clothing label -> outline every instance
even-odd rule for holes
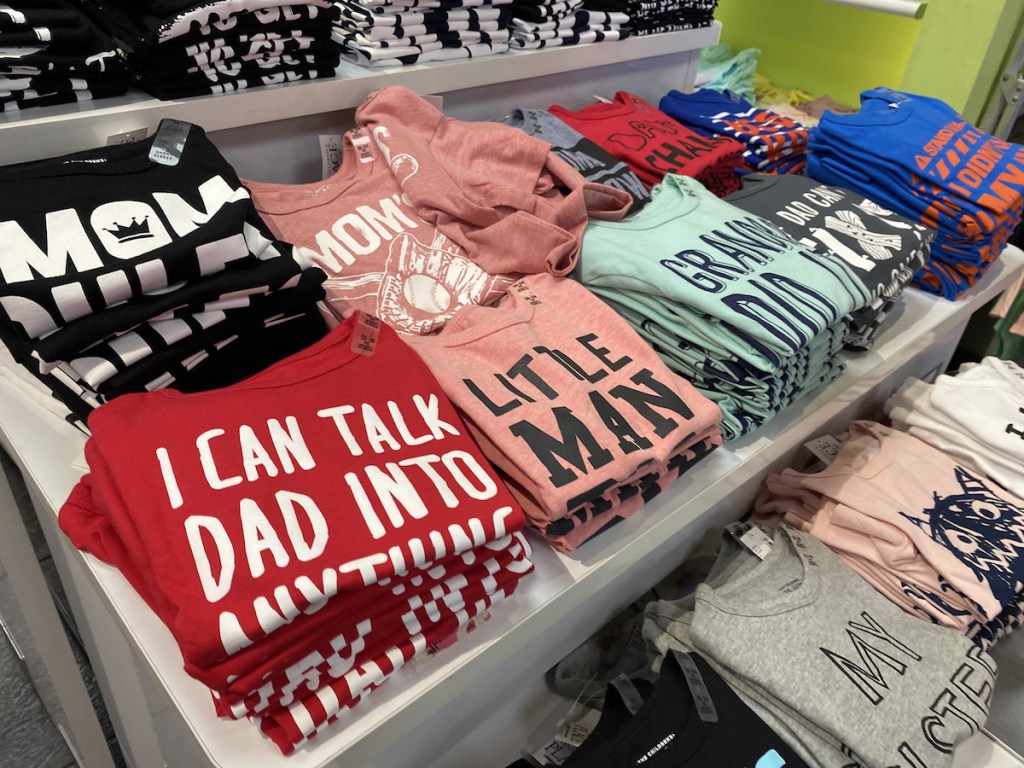
[[[542,766],[561,766],[574,753],[577,748],[554,739],[530,753],[529,757],[538,764]]]
[[[596,94],[592,96],[595,100],[601,103],[611,104],[612,102],[611,100],[605,97]]]
[[[106,143],[107,146],[135,143],[146,138],[148,134],[148,128],[140,128],[135,130],[122,132],[108,136]]]
[[[182,155],[191,125],[190,123],[172,119],[163,119],[160,123],[158,130],[148,155],[151,161],[168,166],[173,166],[177,165]]]
[[[643,704],[643,699],[633,682],[625,674],[620,674],[610,680],[610,684],[615,687],[623,701],[629,712],[634,715],[639,711]]]
[[[579,717],[569,721],[564,720],[559,723],[555,736],[556,741],[578,748],[589,736],[596,726],[600,718],[601,712],[595,709],[585,708],[584,713]]]
[[[420,98],[422,98],[433,106],[439,111],[443,111],[443,96],[439,95],[425,95]]]
[[[703,722],[717,723],[719,719],[716,708],[701,674],[699,669],[689,655],[681,653],[673,649],[672,652],[680,666],[688,685],[696,707],[698,715]]]
[[[351,350],[355,353],[371,357],[375,352],[380,332],[380,320],[374,316],[361,312],[353,333],[351,345]]]
[[[350,131],[352,144],[356,150],[361,163],[369,163],[374,161],[370,138],[364,134],[359,127]]]
[[[322,158],[322,178],[327,178],[335,174],[341,165],[342,149],[342,134],[330,134],[328,135],[319,135],[319,140]]]
[[[834,436],[826,434],[813,439],[804,444],[807,449],[826,466],[830,465],[834,460],[840,448],[840,442]]]

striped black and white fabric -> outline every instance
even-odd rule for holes
[[[502,53],[509,49],[510,40],[511,0],[402,0],[398,2],[383,2],[379,0],[336,0],[340,15],[333,35],[348,60],[369,67],[392,67],[420,63],[487,56]]]
[[[512,34],[511,45],[514,49],[535,49],[623,39],[630,36],[629,15],[619,12],[588,11],[583,8],[583,0],[514,0],[513,7],[514,17],[511,23]]]
[[[128,77],[123,60],[112,43],[85,15],[66,0],[0,0],[0,112],[19,110],[24,108],[85,101],[123,94],[128,88]]]
[[[340,57],[337,45],[332,40],[332,27],[338,12],[330,0],[217,0],[202,2],[166,2],[162,0],[79,0],[124,50],[135,83],[159,98],[175,98],[225,92],[301,80],[335,76]]]

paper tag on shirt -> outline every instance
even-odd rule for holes
[[[805,443],[804,447],[808,449],[812,454],[827,466],[833,463],[839,451],[841,444],[838,439],[831,435],[826,434],[813,439]]]
[[[724,530],[734,539],[742,544],[762,561],[771,551],[774,544],[773,540],[763,532],[760,527],[752,523],[739,521],[725,526]]]
[[[567,744],[575,748],[581,746],[597,725],[601,714],[600,710],[586,708],[584,713],[579,717],[570,721],[564,721],[560,722],[555,734],[555,740],[562,743]]]
[[[630,714],[635,715],[643,705],[644,701],[633,682],[625,674],[620,674],[609,681],[612,686],[616,688]]]
[[[355,353],[371,357],[375,352],[380,330],[381,322],[378,318],[361,311],[353,333],[351,344],[351,350]]]
[[[170,166],[177,165],[182,156],[191,124],[183,121],[165,118],[161,121],[154,139],[148,156],[150,160],[159,164]]]
[[[328,135],[319,135],[319,140],[322,158],[322,178],[327,178],[335,174],[340,169],[342,154],[342,134],[330,134]]]
[[[370,138],[364,133],[361,128],[355,128],[349,132],[353,146],[361,163],[369,163],[374,161]]]
[[[694,701],[698,715],[703,722],[717,723],[719,719],[715,705],[698,667],[689,655],[680,652],[673,649],[672,652],[684,675]]]

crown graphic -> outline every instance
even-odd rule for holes
[[[131,224],[125,225],[114,222],[114,228],[104,228],[104,230],[110,233],[121,243],[153,236],[150,230],[148,216],[143,218],[141,222],[137,221],[137,217],[132,217]]]

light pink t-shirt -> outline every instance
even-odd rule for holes
[[[661,471],[667,461],[701,438],[719,439],[720,409],[670,370],[615,312],[575,281],[540,273],[520,279],[495,307],[466,307],[437,335],[409,339],[458,409],[487,457],[499,468],[509,489],[520,500],[534,526],[556,533],[566,526],[553,526],[589,504],[605,507],[617,501],[616,488],[645,474]]]
[[[770,520],[788,512],[786,522],[804,517],[803,527],[835,550],[875,564],[882,571],[891,572],[918,601],[930,602],[939,609],[963,597],[982,620],[994,619],[1021,589],[1024,572],[1024,502],[988,480],[979,477],[943,453],[912,436],[870,421],[855,421],[834,462],[820,472],[808,474],[788,469],[769,478],[756,503],[757,520]],[[974,617],[966,615],[960,617],[965,626]],[[822,497],[815,508],[814,495]]]
[[[505,124],[459,121],[447,117],[407,88],[389,87],[372,94],[356,111],[357,128],[344,135],[342,165],[334,175],[318,183],[287,185],[245,180],[257,208],[277,236],[294,244],[329,275],[324,287],[332,312],[341,319],[357,308],[379,317],[401,334],[424,334],[438,329],[463,306],[493,302],[519,275],[546,271],[566,275],[576,264],[582,232],[589,217],[619,220],[632,204],[628,193],[586,181],[578,172],[551,152],[550,145]]]

